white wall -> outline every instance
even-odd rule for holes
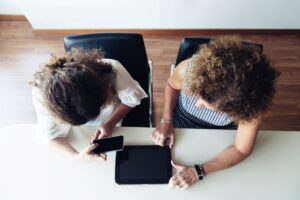
[[[133,29],[232,29],[300,29],[300,0],[198,0],[16,0],[18,4],[35,29],[112,29],[116,28]]]
[[[19,8],[15,0],[0,0],[0,14],[17,15],[23,15],[22,11]]]

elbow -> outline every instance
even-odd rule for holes
[[[253,148],[245,149],[240,149],[235,146],[234,145],[235,148],[238,152],[242,158],[243,159],[245,159],[251,155],[253,151]]]

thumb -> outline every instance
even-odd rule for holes
[[[178,164],[173,162],[173,160],[171,160],[171,164],[176,170],[180,171],[184,169],[184,166]]]
[[[98,139],[100,139],[104,138],[107,134],[105,129],[101,128],[99,128],[98,131],[99,135],[98,133]]]
[[[107,159],[107,154],[103,153],[98,155],[100,156],[98,157],[101,157],[105,162]]]
[[[175,135],[173,134],[171,134],[169,138],[170,139],[169,144],[170,149],[174,146],[175,142]]]
[[[92,144],[85,149],[86,154],[87,153],[91,153],[97,146],[98,148],[98,144],[94,143],[95,144]]]
[[[95,133],[92,138],[92,142],[98,139],[100,133],[98,129],[97,129]]]

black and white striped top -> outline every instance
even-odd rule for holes
[[[226,113],[215,111],[202,107],[196,107],[197,97],[189,95],[186,95],[182,90],[178,97],[176,106],[174,112],[174,116],[173,123],[174,127],[181,128],[227,128],[231,129],[235,127],[232,120]],[[185,82],[183,87],[187,87],[188,83],[188,77],[192,67],[192,61],[191,63],[192,58],[188,67],[186,74]]]

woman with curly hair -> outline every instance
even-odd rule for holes
[[[160,124],[152,134],[152,138],[155,143],[162,146],[169,142],[171,148],[175,142],[174,127],[179,128],[213,128],[232,129],[237,127],[237,133],[235,143],[222,151],[214,158],[204,163],[193,166],[184,166],[171,163],[178,171],[170,180],[170,186],[180,188],[184,188],[188,187],[205,176],[217,171],[228,168],[241,162],[251,154],[259,128],[261,121],[261,116],[267,109],[271,103],[275,92],[275,80],[279,74],[258,47],[241,42],[239,38],[234,36],[224,36],[211,41],[207,44],[200,46],[200,50],[191,58],[183,61],[177,66],[174,72],[169,78],[165,88],[165,95],[163,115]]]
[[[133,80],[122,64],[115,60],[109,59],[103,57],[103,53],[100,49],[86,50],[79,48],[72,48],[70,52],[63,57],[52,56],[50,62],[41,66],[41,70],[35,73],[34,77],[32,90],[33,102],[38,118],[38,135],[52,146],[60,150],[73,158],[81,160],[95,160],[102,159],[106,160],[106,155],[102,154],[96,155],[91,152],[98,146],[96,144],[92,144],[80,152],[79,152],[69,144],[65,137],[66,137],[72,125],[76,126],[88,123],[99,126],[96,132],[94,139],[111,136],[113,126],[120,126],[123,118],[132,108],[140,104],[142,98],[146,98],[147,95],[137,81]]]

